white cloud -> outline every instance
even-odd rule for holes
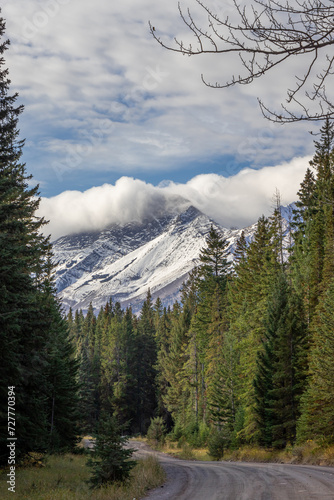
[[[310,158],[296,158],[290,162],[273,167],[265,167],[259,170],[245,169],[233,176],[227,177],[216,174],[204,174],[195,177],[185,184],[165,183],[160,187],[129,177],[122,177],[113,185],[108,184],[98,187],[94,187],[84,192],[74,191],[66,191],[52,198],[42,198],[39,215],[51,221],[45,230],[51,233],[53,240],[63,235],[85,231],[100,230],[114,223],[122,224],[133,221],[139,221],[149,216],[157,216],[165,210],[179,210],[186,200],[224,226],[244,227],[255,222],[263,214],[268,215],[272,209],[272,199],[276,188],[280,191],[283,203],[287,204],[296,200],[296,194],[303,179]]]
[[[186,57],[162,49],[149,34],[147,22],[150,18],[164,37],[189,35],[178,15],[177,3],[169,0],[127,0],[120,2],[77,0],[16,0],[3,6],[3,13],[7,21],[8,35],[12,40],[12,48],[6,55],[14,88],[19,90],[21,101],[27,106],[19,124],[23,134],[32,142],[29,152],[33,159],[27,166],[30,173],[52,185],[60,171],[53,167],[55,162],[66,164],[68,156],[76,154],[78,148],[87,148],[87,139],[100,120],[109,120],[113,127],[104,132],[93,154],[81,154],[80,161],[69,168],[82,176],[94,169],[103,173],[108,171],[137,176],[142,172],[175,169],[176,161],[181,165],[194,161],[211,161],[225,155],[233,155],[238,162],[251,162],[255,167],[287,161],[297,155],[311,154],[312,144],[306,132],[309,126],[302,123],[289,127],[270,126],[262,117],[255,96],[260,94],[266,102],[278,104],[285,96],[287,74],[277,74],[263,85],[261,78],[251,87],[241,87],[224,90],[215,90],[204,87],[199,74],[204,73],[210,81],[224,81],[237,66],[234,59],[227,61],[219,56]],[[63,171],[61,189],[66,189],[66,171]]]
[[[174,194],[179,194],[190,200],[192,204],[221,224],[226,227],[236,226],[240,228],[254,223],[262,214],[269,215],[274,207],[273,197],[276,190],[280,191],[282,204],[288,204],[296,201],[299,188],[304,176],[310,157],[294,158],[291,162],[272,167],[265,167],[259,170],[245,169],[233,176],[227,178],[216,174],[201,175],[197,176],[184,185],[171,185],[165,189]]]

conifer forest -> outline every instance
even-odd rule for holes
[[[310,439],[334,441],[334,329],[334,248],[333,244],[334,168],[334,125],[328,120],[322,128],[310,166],[305,168],[305,175],[287,229],[283,224],[278,196],[277,205],[270,218],[260,217],[253,240],[249,244],[243,233],[237,243],[234,264],[230,264],[226,250],[227,243],[212,227],[200,256],[200,263],[182,286],[182,300],[169,308],[163,307],[159,299],[153,304],[149,290],[139,316],[134,316],[129,308],[124,311],[110,300],[96,315],[91,307],[85,316],[81,311],[68,314],[67,320],[69,331],[75,345],[79,367],[79,381],[85,392],[81,397],[81,428],[93,429],[102,410],[114,413],[130,434],[146,434],[153,417],[161,417],[166,427],[176,439],[184,439],[194,445],[204,445],[212,434],[220,433],[227,447],[237,447],[249,442],[267,447],[280,448]]]
[[[237,243],[233,263],[228,255],[224,238],[212,227],[200,255],[200,262],[182,286],[182,298],[171,307],[164,307],[160,299],[153,303],[149,289],[139,314],[135,316],[130,307],[125,310],[111,298],[98,312],[91,305],[86,313],[76,310],[65,314],[57,297],[53,278],[52,247],[49,238],[42,236],[41,229],[47,222],[35,215],[39,202],[38,187],[31,188],[31,180],[21,159],[24,142],[19,136],[18,120],[23,108],[17,104],[17,94],[10,94],[10,82],[3,55],[9,42],[0,44],[0,235],[1,463],[7,463],[8,387],[15,396],[15,415],[20,434],[16,450],[18,458],[32,451],[57,452],[74,448],[79,436],[96,431],[101,415],[112,415],[126,435],[146,435],[153,419],[159,418],[175,440],[183,440],[195,446],[205,446],[212,436],[221,436],[225,448],[236,448],[248,444],[280,449],[312,439],[328,443],[334,443],[334,125],[330,119],[325,120],[314,143],[314,155],[310,165],[305,165],[305,175],[287,226],[283,221],[278,194],[272,216],[258,219],[255,237],[249,242],[243,234]],[[1,37],[5,29],[3,19],[0,25]]]

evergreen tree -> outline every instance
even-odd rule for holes
[[[80,388],[80,410],[82,428],[89,432],[93,432],[96,427],[99,418],[100,410],[100,393],[99,389],[100,371],[100,361],[96,353],[96,322],[97,322],[92,304],[90,304],[86,315],[83,319],[82,323],[80,327],[81,332],[80,334],[81,338],[78,345],[79,367],[79,375],[78,379]]]
[[[234,259],[237,265],[240,266],[242,262],[243,263],[245,262],[247,253],[247,242],[244,231],[242,231],[242,232],[236,243],[236,246],[234,252]]]
[[[227,260],[227,249],[228,243],[226,239],[221,237],[215,228],[211,225],[209,233],[206,239],[206,245],[203,249],[202,247],[199,258],[201,263],[199,270],[200,275],[207,279],[213,278],[214,281],[218,283],[224,283],[230,266]]]
[[[154,312],[150,290],[148,290],[147,295],[142,307],[136,333],[135,341],[136,363],[136,380],[137,384],[135,405],[137,411],[135,423],[138,432],[145,435],[152,419],[157,408],[156,391],[156,372],[155,368],[157,359],[157,354],[156,335],[154,321]]]
[[[157,411],[159,416],[163,418],[166,425],[170,429],[172,425],[172,419],[171,414],[165,404],[166,396],[168,389],[168,383],[165,376],[165,368],[169,354],[169,346],[171,326],[171,312],[163,307],[163,311],[157,322],[156,327],[157,362],[155,367],[157,376],[156,380],[157,394]]]
[[[94,386],[90,360],[89,361],[88,351],[84,342],[80,347],[80,349],[77,354],[77,358],[79,363],[78,375],[77,379],[79,388],[79,423],[80,431],[86,433],[90,433],[94,431],[96,426],[96,410],[94,402],[94,393],[96,389]]]
[[[258,441],[260,430],[255,408],[256,404],[253,381],[257,370],[257,353],[263,349],[263,340],[265,336],[265,327],[264,323],[272,281],[280,268],[277,252],[278,246],[274,239],[271,224],[265,217],[261,217],[258,222],[253,241],[247,246],[246,255],[235,267],[235,277],[229,289],[229,318],[231,335],[235,336],[238,365],[236,379],[242,380],[238,390],[237,396],[239,403],[239,410],[244,416],[243,428],[239,433],[239,437],[248,441]]]
[[[307,390],[302,398],[302,413],[298,423],[298,430],[297,435],[298,441],[304,441],[308,439],[325,439],[333,444],[334,440],[334,409],[333,405],[334,393],[334,338],[333,334],[334,328],[334,279],[332,278],[329,286],[323,297],[323,303],[318,306],[316,317],[317,317],[316,327],[312,331],[312,347],[310,353],[310,373]]]
[[[334,186],[333,182],[334,162],[334,125],[328,118],[320,131],[320,140],[315,142],[315,154],[310,164],[316,172],[316,179],[308,169],[299,193],[297,220],[297,227],[294,256],[297,263],[302,288],[305,292],[304,300],[308,307],[309,325],[311,322],[317,306],[321,292],[325,290],[331,277],[333,248],[332,238],[333,230]]]
[[[92,488],[98,488],[104,484],[113,483],[124,483],[129,477],[132,468],[136,465],[135,461],[130,459],[134,450],[124,446],[127,442],[126,438],[122,436],[122,429],[118,424],[116,418],[104,413],[102,413],[99,423],[98,432],[92,457],[88,460],[87,465],[93,469],[90,481]]]
[[[133,321],[133,317],[131,309],[127,309],[125,314],[120,315],[116,314],[113,322],[115,330],[113,346],[114,346],[113,354],[114,358],[113,363],[114,370],[111,401],[113,412],[120,424],[124,426],[124,429],[133,429],[133,423],[136,419],[137,413],[137,409],[134,404],[134,400],[137,396],[136,363],[137,363],[136,342]]]
[[[213,384],[208,382],[217,371],[217,367],[220,362],[217,356],[217,348],[220,352],[223,342],[223,334],[226,324],[224,316],[226,312],[226,292],[230,266],[228,262],[227,240],[219,235],[218,231],[212,226],[206,239],[206,246],[200,251],[197,285],[198,289],[196,309],[192,319],[191,328],[193,340],[191,344],[196,351],[196,361],[193,365],[197,371],[197,395],[199,403],[199,413],[203,422],[207,422],[209,418],[208,405],[210,401]]]
[[[48,448],[50,428],[49,415],[51,394],[48,390],[50,382],[47,375],[53,361],[50,352],[54,328],[58,331],[59,313],[55,309],[54,314],[48,316],[48,309],[52,301],[46,299],[50,296],[47,278],[49,271],[48,254],[50,247],[48,239],[43,236],[41,230],[46,221],[34,215],[39,205],[38,187],[30,189],[28,185],[31,177],[26,174],[25,164],[21,163],[22,149],[25,141],[19,140],[18,119],[23,110],[23,106],[16,106],[17,94],[9,95],[10,82],[3,55],[9,45],[9,41],[3,41],[0,45],[0,211],[0,345],[2,362],[0,367],[1,389],[1,445],[4,445],[3,436],[7,436],[7,388],[15,385],[16,409],[16,423],[19,434],[16,448],[17,458],[32,450],[44,450]],[[3,40],[5,28],[5,21],[0,17],[0,35]],[[50,318],[51,324],[45,322],[45,317]],[[5,461],[5,455],[1,454],[1,462]]]
[[[73,449],[76,442],[79,431],[77,424],[79,419],[78,410],[78,386],[77,381],[78,363],[75,357],[75,348],[71,339],[67,325],[62,315],[61,307],[55,295],[55,290],[51,283],[46,287],[44,312],[48,314],[44,316],[46,326],[49,330],[50,338],[47,353],[46,387],[45,396],[48,402],[47,416],[49,432],[48,447],[49,451],[59,451]]]
[[[237,405],[237,368],[238,358],[236,346],[236,341],[232,334],[226,329],[223,333],[222,337],[216,348],[217,353],[214,359],[211,358],[207,375],[208,379],[208,397],[209,419],[216,429],[220,431],[224,431],[225,440],[231,439],[235,425]]]
[[[166,407],[173,417],[174,420],[180,427],[185,428],[189,420],[189,406],[192,407],[192,404],[189,400],[191,398],[185,370],[186,363],[188,358],[186,350],[188,342],[187,334],[189,326],[187,322],[187,317],[182,312],[180,304],[176,302],[174,305],[170,320],[171,324],[169,339],[168,355],[166,356],[163,369],[164,377],[167,383],[167,387],[164,399]],[[191,407],[190,413],[193,412]]]
[[[310,165],[316,170],[317,176],[317,186],[319,194],[319,198],[324,203],[332,201],[332,183],[334,159],[333,151],[334,145],[334,123],[327,117],[324,124],[320,130],[320,141],[315,141],[315,153],[312,160],[310,161]]]
[[[260,433],[259,441],[263,444],[278,447],[284,447],[287,443],[291,443],[295,440],[297,419],[299,415],[299,400],[304,389],[305,377],[306,340],[305,336],[306,326],[303,322],[303,313],[300,302],[291,294],[285,274],[281,272],[275,280],[268,306],[268,312],[266,320],[266,331],[264,349],[258,353],[257,365],[258,369],[254,381],[256,400],[256,413],[258,417]]]
[[[303,301],[308,325],[310,324],[314,309],[314,304],[318,294],[314,292],[311,283],[311,227],[313,218],[317,212],[316,180],[311,170],[308,168],[306,172],[305,177],[298,192],[299,201],[296,202],[296,210],[294,211],[293,228],[293,234],[294,244],[291,251],[289,271],[293,281],[295,291],[299,294]]]
[[[123,376],[122,399],[123,404],[119,413],[119,422],[125,426],[130,425],[130,431],[134,432],[134,423],[136,419],[137,409],[133,403],[136,397],[137,386],[136,373],[137,354],[136,347],[136,335],[134,321],[134,317],[131,308],[127,308],[123,318],[122,325],[123,355]],[[117,402],[114,398],[113,402],[115,406]]]

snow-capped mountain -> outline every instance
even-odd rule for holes
[[[243,230],[230,230],[223,228],[189,204],[176,216],[175,211],[147,219],[142,222],[135,222],[123,225],[114,225],[100,232],[71,235],[60,238],[53,244],[54,259],[57,264],[56,271],[57,288],[65,309],[70,308],[87,310],[91,301],[96,311],[112,297],[113,301],[119,301],[123,307],[131,305],[135,313],[139,310],[149,288],[154,299],[159,296],[165,305],[172,304],[179,296],[179,291],[188,274],[198,262],[200,250],[204,247],[207,235],[212,224],[228,241],[232,260],[235,243]],[[244,229],[247,240],[251,240],[257,224]]]

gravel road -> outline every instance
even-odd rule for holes
[[[207,462],[179,460],[162,453],[152,451],[146,444],[138,442],[131,442],[131,447],[137,448],[136,456],[143,456],[154,453],[167,473],[167,481],[164,486],[151,491],[144,499],[150,500],[312,500],[334,500],[334,468],[313,466],[229,462]]]

